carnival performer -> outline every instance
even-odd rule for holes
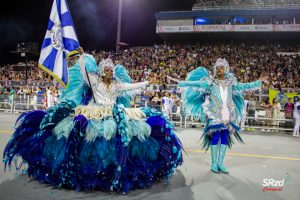
[[[224,59],[219,58],[213,67],[213,75],[210,75],[207,70],[201,67],[198,68],[189,73],[187,80],[179,82],[179,87],[186,87],[183,96],[184,109],[186,113],[193,114],[200,114],[200,118],[202,122],[206,121],[206,126],[203,135],[203,146],[207,151],[210,146],[211,148],[211,170],[216,173],[220,171],[224,173],[230,173],[223,164],[224,159],[227,148],[232,146],[232,134],[236,137],[238,141],[243,142],[243,141],[239,134],[241,121],[243,117],[244,105],[243,92],[247,91],[260,89],[262,82],[269,77],[264,77],[257,81],[249,83],[239,83],[233,74],[229,72],[229,63]]]
[[[34,111],[22,114],[17,120],[14,134],[4,150],[4,161],[5,167],[10,166],[16,157],[21,157],[23,166],[26,162],[28,175],[43,183],[50,184],[56,187],[61,187],[73,189],[80,191],[85,190],[95,190],[114,191],[126,194],[130,189],[142,188],[149,188],[157,181],[166,181],[174,173],[174,169],[182,163],[182,149],[180,141],[173,132],[173,125],[158,111],[148,108],[130,108],[130,95],[134,95],[138,90],[147,85],[149,81],[138,83],[132,83],[125,68],[120,65],[115,66],[110,59],[102,60],[98,68],[93,57],[80,49],[69,54],[68,61],[70,82],[68,88],[64,90],[58,104],[46,111]]]

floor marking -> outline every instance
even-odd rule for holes
[[[248,157],[263,158],[269,158],[274,159],[285,160],[300,161],[300,158],[283,157],[277,156],[264,155],[252,154],[237,153],[233,153],[229,152],[225,154],[228,155],[244,157]],[[205,153],[205,150],[186,150],[189,152],[201,153]],[[210,153],[208,150],[207,153]]]
[[[0,130],[0,133],[5,133],[12,134],[13,132],[14,131],[4,130]]]

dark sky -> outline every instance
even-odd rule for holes
[[[18,42],[38,42],[40,47],[44,37],[53,1],[51,0],[28,0],[24,1],[16,0],[10,0],[0,6],[0,63],[12,62],[12,57],[8,52],[15,49]],[[117,22],[118,0],[69,0],[68,2],[71,12],[80,44],[86,49],[114,49],[116,37]],[[124,6],[123,5],[122,33],[121,40],[132,45],[150,45],[159,40],[155,32],[155,13],[159,11],[176,10],[191,10],[194,0],[123,0]]]

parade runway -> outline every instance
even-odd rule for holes
[[[248,200],[281,200],[285,199],[292,200],[300,200],[300,137],[296,138],[284,133],[260,133],[246,132],[242,134],[245,144],[236,143],[233,147],[227,154],[225,160],[225,165],[230,170],[230,174],[215,174],[210,171],[210,152],[205,153],[200,147],[201,143],[199,140],[201,135],[201,130],[196,128],[178,129],[176,131],[183,144],[187,154],[184,154],[184,162],[182,166],[178,168],[168,184],[159,183],[148,189],[130,191],[128,195],[123,195],[114,193],[94,192],[79,192],[61,189],[55,189],[50,186],[40,184],[36,181],[29,178],[25,175],[17,176],[14,169],[4,173],[4,167],[2,163],[0,165],[0,200],[70,200],[81,199],[85,200],[108,199],[135,199],[152,200],[156,199],[173,200],[190,200],[194,199],[199,200],[203,199],[212,200],[216,199],[221,200],[240,200],[244,199]],[[1,159],[5,145],[11,136],[13,129],[13,124],[17,116],[9,114],[0,114],[0,149]],[[282,191],[263,191],[263,184],[270,181],[272,178],[275,182],[285,180],[282,182],[278,182],[280,186],[273,186]]]

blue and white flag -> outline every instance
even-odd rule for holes
[[[66,60],[67,54],[71,53],[79,48],[79,44],[69,9],[66,0],[54,0],[51,12],[47,30],[42,46],[39,61],[39,67],[47,72],[55,78],[59,82],[65,87],[68,83],[68,73],[67,64]]]

